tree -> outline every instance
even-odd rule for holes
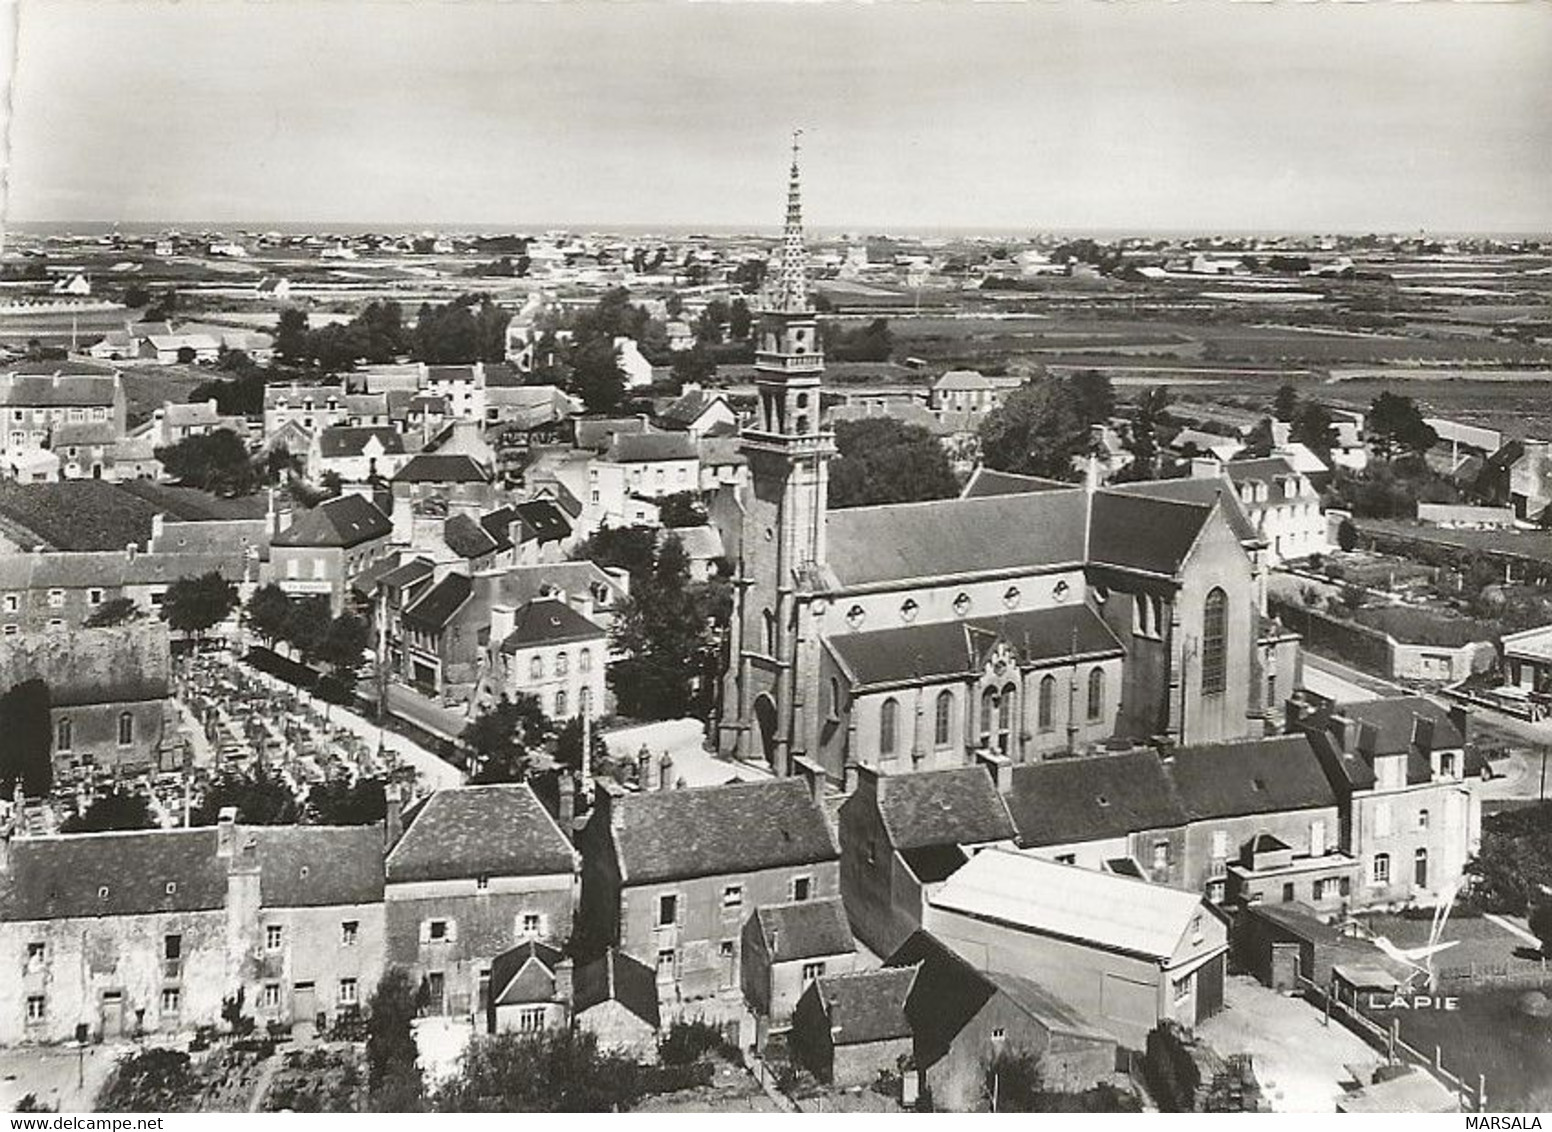
[[[984,464],[1000,471],[1070,480],[1073,475],[1073,458],[1089,451],[1090,423],[1081,415],[1079,402],[1066,382],[1047,375],[1011,391],[1000,406],[989,413],[978,428]]]
[[[1115,395],[1109,376],[1101,371],[1086,370],[1076,372],[1065,380],[1074,398],[1079,415],[1090,426],[1103,423],[1115,414]]]
[[[1296,388],[1290,384],[1284,384],[1277,390],[1273,404],[1273,412],[1277,420],[1290,423],[1295,420],[1300,406],[1300,401]]]
[[[417,360],[430,364],[471,364],[477,361],[499,361],[505,356],[505,334],[511,315],[494,303],[488,295],[467,294],[449,303],[440,305],[424,304],[419,309],[414,330],[409,337],[409,345]]]
[[[554,757],[559,764],[574,770],[582,770],[582,720],[580,715],[572,718],[561,726],[555,737]],[[610,758],[608,747],[598,729],[595,719],[589,744],[590,754],[588,766],[590,773],[600,773]]]
[[[531,1034],[507,1033],[470,1042],[458,1072],[436,1094],[436,1109],[447,1112],[607,1112],[628,1109],[642,1096],[641,1068],[632,1060],[599,1051],[596,1034],[585,1030],[561,1029]]]
[[[1152,480],[1158,475],[1159,451],[1157,430],[1167,412],[1170,396],[1167,386],[1155,386],[1139,394],[1136,398],[1130,427],[1126,437],[1127,450],[1132,456],[1132,461],[1117,478],[1126,481]]]
[[[10,798],[18,784],[28,797],[45,797],[53,784],[51,755],[53,736],[50,689],[43,680],[35,678],[16,683],[0,697],[0,734],[6,738],[0,745],[0,794]]]
[[[1350,517],[1344,517],[1338,525],[1337,536],[1338,545],[1341,550],[1347,552],[1353,551],[1358,543],[1358,530]]]
[[[659,519],[663,527],[673,529],[704,526],[708,518],[704,500],[699,491],[683,491],[660,497],[655,500],[659,510]]]
[[[1552,801],[1483,816],[1480,844],[1476,856],[1467,863],[1465,872],[1472,876],[1474,898],[1485,911],[1515,915],[1523,914],[1552,891]]]
[[[277,360],[292,366],[304,366],[310,358],[309,321],[307,314],[298,308],[288,307],[280,311],[274,335],[274,353]]]
[[[242,618],[248,629],[271,646],[285,638],[290,624],[292,601],[277,583],[271,582],[257,590],[250,596]]]
[[[315,657],[325,638],[332,622],[328,598],[322,595],[312,595],[301,599],[291,601],[283,639],[290,645],[298,656],[309,660]]]
[[[737,341],[743,341],[749,338],[753,320],[752,313],[746,300],[740,296],[733,299],[729,306],[728,325],[730,338]]]
[[[828,494],[829,507],[837,508],[949,498],[958,494],[959,486],[944,448],[927,430],[885,416],[838,422],[835,428],[838,457],[831,466]]]
[[[370,632],[365,622],[354,614],[345,613],[331,621],[315,652],[315,658],[329,665],[336,675],[352,675],[362,662],[364,652],[370,640]]]
[[[418,1050],[413,1031],[413,1023],[422,1005],[421,997],[406,971],[399,967],[390,967],[383,975],[368,1004],[366,1055],[371,1106],[374,1111],[391,1112],[415,1111],[422,1106],[424,1086],[418,1064]]]
[[[619,608],[613,630],[613,642],[622,658],[610,666],[609,679],[622,714],[641,719],[674,719],[690,713],[696,708],[696,692],[702,685],[714,639],[713,626],[721,614],[719,592],[715,587],[691,585],[687,558],[678,537],[669,536],[659,546],[650,572],[633,577],[631,594]]]
[[[133,599],[122,597],[107,600],[83,621],[83,627],[90,628],[115,627],[139,620],[145,616],[145,612]]]
[[[66,820],[59,829],[63,833],[86,833],[151,829],[155,827],[146,797],[140,794],[115,789],[101,795],[83,812]]]
[[[483,712],[466,726],[460,736],[460,741],[469,752],[473,763],[478,769],[471,781],[483,783],[524,781],[531,770],[535,756],[540,752],[553,733],[553,726],[534,695],[520,694],[514,699],[503,696],[497,704]]]
[[[671,369],[672,379],[675,384],[681,387],[686,384],[704,384],[716,375],[717,366],[710,351],[698,342],[689,349],[680,351],[674,355]]]
[[[236,807],[240,823],[256,825],[294,825],[301,817],[301,808],[291,790],[279,776],[270,773],[262,764],[249,775],[232,772],[223,773],[213,780],[200,803],[192,812],[192,825],[206,826],[215,824],[221,810],[228,807]]]
[[[871,320],[866,326],[850,331],[845,330],[833,321],[821,322],[821,329],[825,352],[832,360],[855,362],[883,362],[889,360],[892,350],[892,336],[887,318]]]
[[[311,823],[323,825],[367,825],[384,820],[386,815],[386,796],[384,780],[377,778],[359,778],[353,783],[343,776],[334,776],[312,787],[308,792],[306,804],[306,817]]]
[[[1142,1109],[1134,1095],[1105,1082],[1083,1092],[1064,1092],[1047,1088],[1039,1058],[1020,1049],[998,1050],[986,1064],[983,1090],[986,1103],[996,1112],[1138,1112]]]
[[[617,350],[612,341],[599,338],[583,344],[573,353],[570,391],[580,397],[589,413],[606,414],[617,409],[625,394],[625,376],[619,365]]]
[[[1329,409],[1318,401],[1306,400],[1300,402],[1294,415],[1290,435],[1291,440],[1303,444],[1323,460],[1329,462],[1330,453],[1337,443],[1334,419]]]
[[[1540,940],[1542,956],[1546,958],[1552,958],[1552,900],[1544,896],[1531,910],[1528,921],[1529,930]]]
[[[1275,446],[1272,417],[1262,417],[1246,437],[1243,448],[1236,458],[1246,459],[1267,457],[1271,455]]]
[[[258,488],[262,479],[241,438],[229,429],[222,428],[209,433],[189,436],[170,446],[157,447],[154,451],[168,475],[185,486],[194,487],[224,496],[248,495]]]
[[[192,633],[198,638],[225,619],[239,604],[236,587],[214,570],[198,577],[177,579],[167,590],[163,602],[163,614],[171,628],[179,632]]]
[[[1383,458],[1390,459],[1398,450],[1420,455],[1437,443],[1437,434],[1426,422],[1415,402],[1409,397],[1384,391],[1371,402],[1366,422],[1369,435],[1375,442]]]
[[[656,562],[657,552],[657,530],[646,526],[603,527],[571,550],[571,558],[576,561],[590,561],[602,568],[624,568],[630,576],[633,587],[649,576]]]

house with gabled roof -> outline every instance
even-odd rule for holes
[[[1191,1027],[1222,1009],[1227,937],[1227,921],[1198,895],[1142,880],[1055,862],[1013,849],[989,848],[969,860],[929,901],[923,927],[977,970],[1023,977],[1049,991],[1130,1049],[1143,1049],[1148,1033],[1166,1019]]]
[[[786,1027],[800,995],[818,977],[848,973],[858,965],[857,949],[840,896],[757,907],[743,926],[740,949],[741,982],[745,1001],[762,1024],[778,1030]]]
[[[921,1094],[931,1096],[934,1108],[941,1111],[984,1111],[987,1107],[986,1068],[1000,1052],[1016,1050],[1039,1061],[1042,1087],[1054,1091],[1083,1092],[1114,1076],[1116,1064],[1116,1039],[1040,983],[1007,971],[978,969],[926,931],[916,931],[887,960],[885,969],[914,971],[903,1009],[912,1034],[912,1056]]]
[[[667,431],[684,432],[696,437],[711,435],[730,435],[736,431],[738,419],[728,401],[726,394],[720,391],[708,390],[695,383],[686,383],[678,396],[657,415],[658,424]]]
[[[385,898],[389,963],[407,968],[428,992],[430,1012],[486,1016],[497,957],[528,941],[556,947],[571,936],[576,859],[567,836],[526,783],[466,787],[440,791],[404,814],[404,829],[387,854]]]
[[[337,384],[311,385],[293,382],[283,385],[267,385],[264,391],[263,430],[267,441],[289,423],[299,425],[311,437],[327,428],[345,423],[349,413],[346,401],[347,387]],[[291,446],[293,454],[303,455],[306,450]]]
[[[621,1054],[649,1064],[657,1058],[660,1012],[656,974],[650,966],[623,953],[616,948],[609,948],[596,959],[578,965],[573,976],[572,1014],[576,1027],[596,1035],[600,1050]]]
[[[993,775],[974,765],[892,775],[865,766],[859,773],[857,789],[841,804],[838,823],[841,852],[841,886],[850,922],[859,939],[877,954],[887,955],[921,924],[926,896],[956,871],[974,852],[987,845],[1011,842],[1016,831]],[[994,759],[993,773],[1007,774],[1007,760]]]
[[[1467,749],[1468,717],[1462,708],[1445,709],[1420,696],[1399,696],[1360,702],[1333,704],[1314,712],[1298,711],[1289,728],[1308,736],[1343,811],[1342,846],[1357,861],[1350,903],[1355,907],[1434,902],[1460,882],[1467,862],[1480,846],[1481,802],[1479,791],[1483,764],[1477,751]]]
[[[331,471],[347,483],[363,483],[375,479],[392,479],[411,458],[402,434],[389,426],[367,426],[333,425],[322,429],[315,435],[313,446],[308,455],[308,475],[316,480]]]
[[[665,1016],[732,1019],[743,1016],[739,948],[744,921],[756,907],[838,896],[838,849],[825,812],[806,782],[786,779],[631,793],[604,783],[577,843],[583,857],[579,928],[592,939],[606,941],[655,968]]]
[[[287,527],[273,536],[270,545],[270,576],[286,593],[300,596],[326,594],[336,615],[344,608],[346,597],[356,577],[387,553],[392,530],[391,520],[375,504],[359,494],[349,493],[327,500],[310,510],[297,514]]]
[[[148,1033],[176,1034],[220,1022],[223,1002],[240,994],[253,1016],[286,1024],[335,1017],[355,1010],[383,974],[383,827],[254,827],[237,824],[235,809],[226,809],[213,827],[25,837],[0,829],[0,950],[20,958],[16,976],[0,980],[0,1045],[70,1041],[82,1025],[94,1041],[113,1041]]]
[[[529,939],[496,957],[492,964],[484,1018],[485,1032],[489,1034],[508,1032],[535,1034],[566,1027],[570,1022],[572,961],[558,949],[533,939]]]
[[[917,973],[913,967],[893,967],[819,977],[806,988],[794,1010],[788,1043],[796,1059],[821,1080],[839,1089],[868,1086],[878,1079],[881,1071],[894,1073],[913,1056],[913,1034],[905,1006]]]

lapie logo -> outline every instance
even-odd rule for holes
[[[1458,997],[1424,994],[1398,993],[1387,995],[1368,994],[1366,1005],[1370,1010],[1381,1011],[1387,1010],[1400,1011],[1456,1011],[1460,1009]]]

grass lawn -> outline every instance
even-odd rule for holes
[[[128,420],[131,428],[149,419],[153,410],[161,407],[165,402],[186,403],[192,390],[201,383],[213,380],[222,375],[211,369],[173,364],[169,365],[139,366],[123,370],[123,382],[126,396]]]

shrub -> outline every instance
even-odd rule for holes
[[[200,1089],[200,1081],[191,1068],[189,1054],[175,1050],[153,1048],[126,1054],[118,1063],[98,1102],[99,1110],[105,1112],[176,1112],[189,1110]]]
[[[659,1055],[663,1065],[678,1066],[693,1063],[705,1054],[713,1052],[726,1053],[730,1048],[721,1030],[713,1025],[700,1021],[680,1021],[672,1024],[659,1043]]]

